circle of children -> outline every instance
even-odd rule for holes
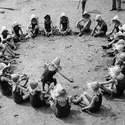
[[[114,27],[111,32],[107,33],[107,26],[106,22],[102,19],[101,15],[96,15],[95,21],[96,19],[97,24],[93,30],[92,29],[91,35],[95,37],[105,36],[110,43],[106,46],[102,46],[104,50],[110,49],[111,51],[106,53],[110,56],[113,56],[113,65],[109,69],[109,75],[105,82],[99,82],[95,81],[87,84],[89,90],[92,90],[91,93],[87,91],[82,93],[80,96],[72,95],[74,96],[69,96],[66,90],[62,84],[57,83],[57,81],[54,77],[55,74],[58,73],[70,82],[73,82],[73,80],[68,78],[61,73],[62,67],[61,69],[60,63],[61,59],[58,57],[51,62],[44,65],[44,71],[41,76],[41,82],[34,82],[28,83],[29,77],[25,74],[22,75],[11,73],[11,68],[15,62],[14,58],[18,58],[20,54],[14,53],[17,48],[17,43],[22,42],[20,41],[27,39],[30,35],[30,39],[35,37],[42,32],[46,36],[50,36],[55,34],[56,27],[54,30],[52,21],[50,15],[47,15],[43,18],[45,19],[44,24],[44,31],[40,30],[39,25],[39,21],[38,17],[33,14],[31,16],[31,20],[30,24],[28,28],[28,33],[24,35],[20,25],[15,21],[12,28],[12,33],[11,35],[5,26],[2,27],[1,37],[0,50],[0,81],[1,91],[3,95],[7,96],[12,94],[14,102],[18,104],[24,103],[29,100],[33,108],[38,108],[45,104],[49,106],[57,117],[59,118],[63,117],[67,117],[70,113],[71,103],[79,105],[83,103],[82,111],[87,111],[94,112],[99,110],[101,106],[102,102],[102,94],[107,94],[113,97],[120,97],[123,95],[125,87],[125,47],[125,25],[122,25],[117,15],[112,19],[112,23]],[[76,26],[79,30],[79,37],[86,33],[90,32],[91,20],[91,15],[85,11],[82,15],[82,19],[77,22]],[[69,19],[64,12],[62,13],[60,19],[60,26],[58,31],[60,35],[67,35],[71,33],[71,30],[69,24]],[[10,55],[5,55],[7,53]],[[109,85],[109,87],[106,86]]]

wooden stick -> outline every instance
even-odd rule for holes
[[[58,70],[58,72],[62,77],[70,82],[74,82],[73,79],[70,79],[65,76],[60,72]]]
[[[16,9],[5,7],[0,7],[0,9],[5,9],[15,11],[15,10],[19,10],[20,9]]]

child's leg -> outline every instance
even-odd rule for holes
[[[83,100],[82,95],[76,99],[73,99],[72,102],[76,104],[80,103],[80,102]]]
[[[56,78],[53,78],[54,87],[55,85],[56,87],[57,82]]]
[[[76,27],[80,30],[81,33],[81,29],[84,28],[83,25],[81,25],[78,23]]]
[[[15,57],[15,54],[10,48],[7,44],[5,44],[6,46],[5,50],[12,56]]]
[[[92,99],[92,97],[86,92],[85,91],[82,95],[83,100],[86,105],[89,105],[91,103]]]

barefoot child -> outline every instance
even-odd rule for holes
[[[112,96],[113,97],[117,97],[117,98],[122,96],[124,92],[125,88],[125,77],[121,72],[121,67],[117,65],[116,66],[109,68],[109,71],[111,78],[112,79],[106,82],[101,82],[100,84],[100,88],[105,92],[103,93],[108,94]],[[105,87],[105,85],[109,85],[109,88]]]
[[[99,83],[97,82],[91,82],[93,83],[88,83],[88,87],[89,87],[91,91],[92,89],[92,95],[87,92],[84,92],[84,93],[80,95],[81,96],[76,99],[72,100],[75,104],[78,104],[84,102],[82,103],[86,105],[84,106],[86,107],[82,108],[82,112],[83,111],[89,110],[91,112],[95,112],[99,110],[100,110],[100,109],[102,102],[102,95],[99,90]]]
[[[19,42],[23,39],[25,39],[25,37],[22,30],[21,25],[19,24],[15,21],[12,27],[12,31],[14,40],[14,42]]]
[[[64,12],[61,14],[60,20],[59,29],[60,33],[62,36],[67,35],[68,35],[72,32],[71,31],[69,24],[69,19]]]
[[[76,23],[76,27],[80,30],[79,35],[80,36],[81,36],[86,33],[89,33],[90,31],[91,21],[90,17],[91,17],[89,13],[86,11],[82,14],[82,19],[80,20]],[[84,24],[81,24],[82,23]]]
[[[101,15],[96,15],[95,21],[96,19],[97,24],[93,30],[91,34],[91,35],[95,37],[102,36],[106,36],[107,29],[107,25],[105,21],[102,19]]]
[[[44,18],[44,30],[45,36],[49,36],[48,37],[53,34],[53,23],[51,19],[50,15],[47,14]]]
[[[37,36],[40,32],[39,22],[38,17],[34,14],[32,14],[31,17],[31,21],[28,27],[28,28],[30,32],[30,36],[33,38]]]
[[[112,20],[112,22],[114,25],[113,29],[107,34],[107,36],[109,39],[110,40],[114,39],[111,37],[113,37],[115,33],[119,32],[121,30],[118,28],[122,27],[122,24],[119,19],[118,15],[114,16],[114,18]]]

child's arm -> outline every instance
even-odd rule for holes
[[[72,102],[76,104],[80,103],[83,99],[82,100],[82,95],[76,99],[73,99],[73,96],[71,99]]]
[[[51,32],[52,34],[53,26],[53,22],[51,20]]]
[[[110,84],[116,82],[112,79],[106,82],[102,82],[98,84],[103,85]]]
[[[84,28],[85,29],[89,29],[91,24],[91,20],[89,20],[85,23]]]
[[[83,21],[83,18],[81,19],[76,23],[75,27],[77,27],[78,24]]]
[[[98,27],[98,23],[92,31],[91,36],[93,36],[97,27]]]
[[[70,79],[66,77],[66,76],[59,71],[57,71],[61,76],[70,82],[74,82],[73,79]]]

